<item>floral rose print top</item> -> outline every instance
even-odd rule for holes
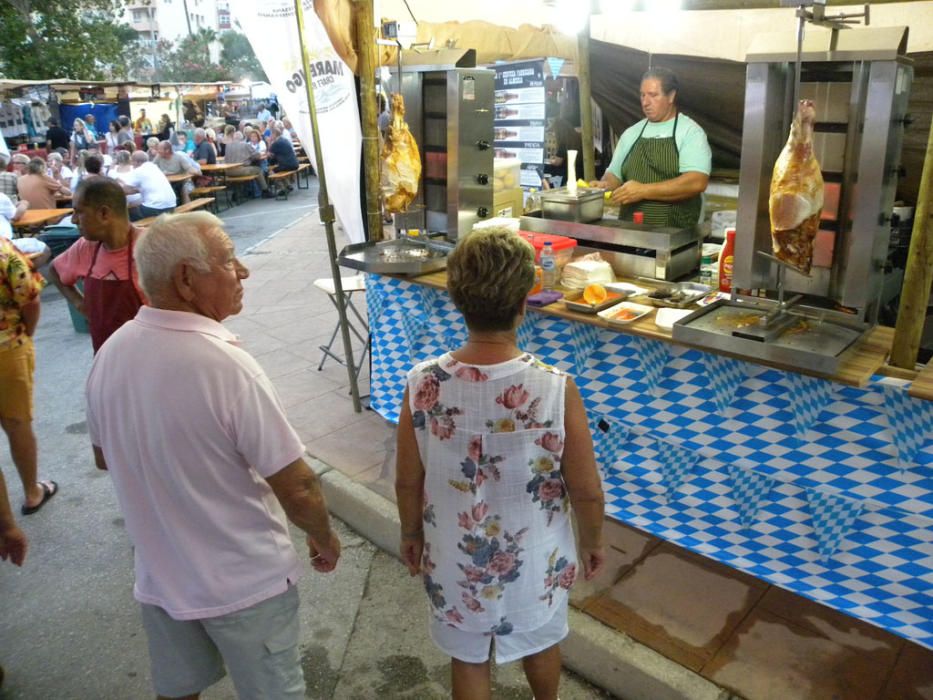
[[[564,403],[566,375],[528,355],[494,365],[471,366],[458,362],[449,354],[416,366],[408,374],[409,399],[420,455],[426,471],[424,510],[425,547],[423,561],[424,583],[434,617],[464,631],[499,635],[536,629],[549,621],[576,578],[577,560],[566,487],[560,470],[564,441]]]

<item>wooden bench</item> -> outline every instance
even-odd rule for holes
[[[231,176],[226,176],[226,185],[233,187],[233,201],[237,202],[239,196],[243,194],[246,188],[249,184],[258,180],[258,175]]]
[[[270,185],[270,188],[277,185],[275,193],[276,199],[282,198],[288,200],[288,189],[290,180],[294,177],[298,185],[298,175],[299,169],[293,170],[277,170],[269,174],[266,178]]]
[[[299,189],[310,189],[310,176],[313,172],[309,162],[305,162],[300,164],[297,170],[296,182]],[[303,188],[301,185],[301,176],[303,173],[305,184]]]
[[[190,212],[205,208],[214,206],[215,203],[213,198],[202,198],[194,199],[186,203],[180,205],[176,207],[173,213],[177,214]]]
[[[192,198],[210,198],[214,203],[212,209],[215,214],[219,213],[219,194],[223,193],[227,202],[227,208],[232,207],[229,191],[226,186],[221,185],[213,186],[197,187],[189,193]]]

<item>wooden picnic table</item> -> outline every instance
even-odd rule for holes
[[[235,163],[228,164],[224,163],[219,163],[215,164],[203,164],[200,166],[203,174],[207,175],[214,174],[223,174],[228,170],[234,169],[240,167],[241,164]]]
[[[174,185],[175,184],[182,183],[189,180],[194,176],[188,173],[177,173],[179,174],[166,175],[168,181]]]
[[[65,217],[73,213],[73,208],[58,208],[56,209],[29,209],[18,219],[12,222],[14,228],[20,230],[24,230],[41,226],[52,223],[56,223]]]

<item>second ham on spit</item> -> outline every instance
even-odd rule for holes
[[[815,119],[815,108],[812,100],[801,100],[787,141],[774,166],[770,191],[769,207],[773,250],[774,256],[806,274],[812,269],[813,244],[819,225],[823,202],[824,183],[819,165],[813,153],[813,135]]]
[[[391,121],[387,131],[381,154],[383,163],[383,189],[385,193],[386,213],[404,212],[417,195],[422,167],[418,146],[404,119],[405,111],[404,101],[400,94],[393,94],[391,98]]]

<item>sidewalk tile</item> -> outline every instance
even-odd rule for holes
[[[585,606],[584,612],[638,640],[692,670],[699,671],[713,656],[766,590],[767,584],[741,573],[709,561],[667,543],[657,546],[604,594],[597,597]]]
[[[877,627],[775,586],[772,586],[759,603],[759,608],[813,633],[820,635],[850,649],[856,653],[863,652],[872,654],[872,661],[892,668],[904,643],[901,638]],[[929,656],[933,661],[933,653]]]
[[[610,518],[605,518],[603,536],[606,554],[606,562],[603,572],[591,581],[585,581],[580,576],[571,591],[570,603],[578,608],[583,609],[587,603],[604,592],[615,583],[639,561],[662,542],[648,534],[622,524]]]
[[[893,673],[880,697],[880,700],[933,700],[933,652],[910,642],[905,642],[903,649],[895,665]]]
[[[870,649],[854,649],[777,616],[759,607],[745,619],[732,637],[703,670],[704,676],[742,696],[756,700],[875,700],[890,670],[889,665],[878,661]],[[877,643],[874,650],[883,650],[883,644]]]

